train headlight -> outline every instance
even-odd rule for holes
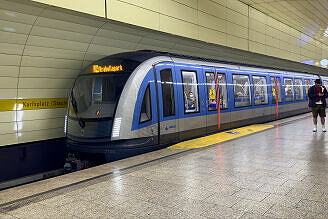
[[[113,126],[112,131],[112,137],[119,137],[120,131],[120,127],[122,119],[123,118],[116,118],[115,117]]]

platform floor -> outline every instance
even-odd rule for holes
[[[310,114],[307,114],[271,123],[274,127],[260,132],[224,142],[212,146],[195,149],[164,149],[77,172],[22,186],[0,191],[0,218],[328,218],[328,147],[326,134],[320,130],[316,133],[312,133],[312,120]]]

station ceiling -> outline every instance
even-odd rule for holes
[[[304,33],[328,45],[328,0],[239,0],[242,2],[266,14],[267,15],[276,19],[303,33]]]

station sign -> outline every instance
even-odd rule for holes
[[[68,103],[68,98],[42,98],[38,99],[18,99],[0,100],[0,111],[6,111],[25,110],[32,110],[47,109],[62,108],[66,108]]]

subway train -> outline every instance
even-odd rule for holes
[[[88,66],[76,79],[70,94],[67,114],[65,118],[65,131],[67,138],[67,148],[72,151],[105,155],[107,160],[118,159],[128,154],[149,151],[167,146],[176,142],[201,136],[224,130],[249,124],[260,123],[308,112],[307,90],[318,76],[312,74],[251,66],[161,52],[143,50],[112,55],[97,61]]]

